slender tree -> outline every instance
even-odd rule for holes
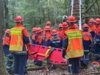
[[[2,47],[2,30],[4,23],[4,0],[0,0],[0,75],[7,75],[4,67],[4,57]]]

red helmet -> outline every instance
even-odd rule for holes
[[[32,27],[32,32],[38,31],[37,30],[37,28],[35,26],[33,29]]]
[[[6,29],[5,32],[6,33],[10,33],[10,29]]]
[[[47,25],[51,26],[51,22],[49,21],[47,21],[46,24]]]
[[[57,34],[57,30],[55,29],[53,29],[52,32],[52,34]]]
[[[65,22],[62,23],[63,27],[68,27],[68,24]]]
[[[86,24],[83,24],[83,28],[88,27],[89,27],[88,24],[84,23]]]
[[[42,30],[39,26],[37,29],[36,27],[36,31],[37,33],[42,32]]]
[[[63,24],[60,23],[58,26],[59,28],[64,26],[63,25]]]
[[[22,22],[23,21],[23,17],[22,16],[18,16],[15,18],[15,22]]]
[[[94,65],[99,66],[100,66],[99,62],[95,61],[91,63]]]
[[[44,30],[50,30],[51,32],[51,27],[49,26],[45,26]]]
[[[76,22],[76,18],[73,16],[69,16],[67,22]]]
[[[96,21],[96,23],[100,23],[100,18],[97,18]]]
[[[94,22],[96,21],[92,18],[90,18],[89,22]]]

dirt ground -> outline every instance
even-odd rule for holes
[[[52,70],[47,72],[43,70],[29,71],[28,70],[28,75],[75,75],[70,73],[66,70],[62,70],[58,69],[56,70]],[[74,74],[77,75],[100,75],[100,72],[96,70],[86,69],[84,69],[80,71],[80,74]]]

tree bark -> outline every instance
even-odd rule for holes
[[[10,28],[9,27],[8,23],[9,15],[8,13],[9,13],[7,5],[8,5],[8,0],[4,0],[4,4],[5,12],[5,22],[6,28]]]
[[[6,72],[5,68],[4,67],[5,63],[4,65],[4,57],[2,47],[2,31],[4,23],[4,2],[3,1],[5,0],[0,0],[0,75],[7,75]]]

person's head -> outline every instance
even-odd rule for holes
[[[86,24],[82,24],[84,25],[82,26],[84,31],[88,31],[89,27],[88,24],[84,23]]]
[[[24,21],[22,16],[16,16],[15,20],[16,24],[22,24],[23,22]]]
[[[96,24],[97,26],[100,25],[100,18],[96,18]]]
[[[60,24],[58,24],[58,28],[59,30],[63,30],[63,26],[60,22]]]
[[[56,29],[53,29],[52,32],[53,35],[56,35],[58,33]]]
[[[46,24],[46,26],[51,26],[51,21],[47,21]]]
[[[39,26],[36,30],[37,35],[38,34],[42,34],[42,30]]]
[[[5,32],[6,33],[10,33],[10,29],[6,29]]]
[[[52,32],[52,39],[57,41],[57,40],[61,39],[60,38],[56,29],[53,29]]]
[[[95,20],[92,18],[89,19],[89,24],[90,26],[95,24]]]
[[[75,22],[74,27],[77,29],[79,29],[77,22],[76,24]]]
[[[44,31],[47,32],[51,32],[51,27],[49,26],[45,26]]]
[[[63,25],[63,29],[67,29],[68,27],[68,26],[67,22],[63,22],[62,25]]]
[[[70,26],[74,25],[76,22],[76,18],[73,16],[69,16],[67,21],[69,25]]]
[[[74,25],[77,21],[75,17],[73,16],[69,16],[67,21],[69,26],[70,27],[74,27]]]
[[[32,33],[34,33],[35,34],[37,30],[37,28],[35,27],[33,28],[32,29]]]

